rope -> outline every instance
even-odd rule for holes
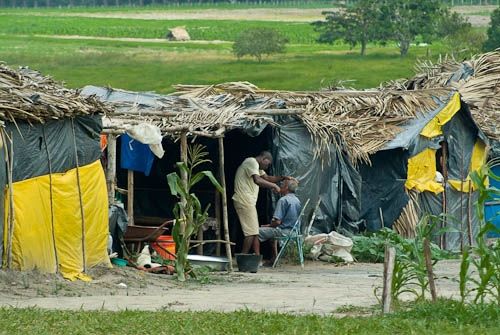
[[[52,236],[54,248],[54,252],[56,263],[56,271],[58,274],[59,270],[59,262],[56,244],[55,232],[54,221],[53,198],[52,179],[52,170],[51,159],[47,144],[47,140],[45,130],[45,126],[42,126],[43,139],[44,141],[46,154],[47,154],[49,173],[49,182],[50,202],[51,220]]]
[[[83,268],[83,272],[86,272],[86,263],[85,256],[86,252],[85,243],[85,223],[83,205],[82,195],[80,181],[79,164],[77,148],[76,141],[76,136],[74,124],[74,120],[72,117],[71,121],[73,134],[74,149],[76,165],[77,184],[78,188],[79,200],[81,217],[82,225],[82,246]]]

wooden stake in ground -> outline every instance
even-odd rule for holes
[[[434,302],[436,301],[437,297],[436,288],[434,280],[432,261],[431,253],[430,242],[428,238],[424,238],[423,243],[423,249],[425,262],[429,284],[432,300]]]
[[[469,242],[469,246],[472,246],[473,242],[472,225],[472,185],[470,179],[468,182],[468,200],[467,217],[468,237]]]
[[[395,262],[396,252],[395,248],[390,246],[386,245],[385,249],[384,260],[384,281],[382,298],[383,312],[385,314],[391,312],[392,294],[392,281]]]
[[[219,143],[219,168],[220,178],[222,189],[222,204],[223,214],[224,234],[226,242],[226,256],[229,260],[229,264],[228,271],[233,272],[232,257],[230,241],[228,223],[227,195],[226,190],[226,186],[224,164],[224,145],[222,137],[218,139]]]
[[[134,171],[132,170],[128,170],[127,176],[128,181],[127,192],[127,209],[129,221],[128,225],[134,225]]]
[[[106,179],[108,194],[108,201],[110,205],[114,203],[116,181],[116,136],[109,133],[107,143],[108,141],[107,148],[107,164]]]

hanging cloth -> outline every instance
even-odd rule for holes
[[[121,136],[121,157],[120,162],[121,168],[135,171],[142,172],[147,176],[149,176],[154,158],[154,156],[151,150],[148,145],[135,140],[128,135],[126,134]]]

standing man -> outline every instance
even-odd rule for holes
[[[280,188],[276,183],[291,177],[282,176],[269,176],[264,172],[272,163],[273,158],[270,152],[266,151],[262,151],[258,156],[246,158],[238,168],[236,172],[234,187],[235,192],[232,198],[244,235],[244,240],[242,249],[242,253],[248,254],[252,245],[256,255],[260,254],[259,242],[258,238],[259,228],[258,216],[256,206],[259,191],[259,187],[267,188],[277,193],[280,193]]]
[[[298,184],[296,180],[285,180],[281,191],[282,197],[278,200],[272,220],[270,224],[261,226],[259,229],[259,241],[262,242],[280,237],[287,236],[299,218],[301,210],[301,203],[295,193],[298,187]],[[277,241],[274,240],[272,244],[272,257],[270,264],[274,263],[277,256]]]

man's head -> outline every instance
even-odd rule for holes
[[[289,193],[295,193],[298,187],[298,182],[292,179],[288,180],[284,180],[283,185],[281,189],[281,193],[284,195],[288,194]]]
[[[262,151],[259,155],[255,157],[259,165],[259,168],[262,170],[267,170],[272,163],[273,159],[273,158],[270,152],[268,151]]]

